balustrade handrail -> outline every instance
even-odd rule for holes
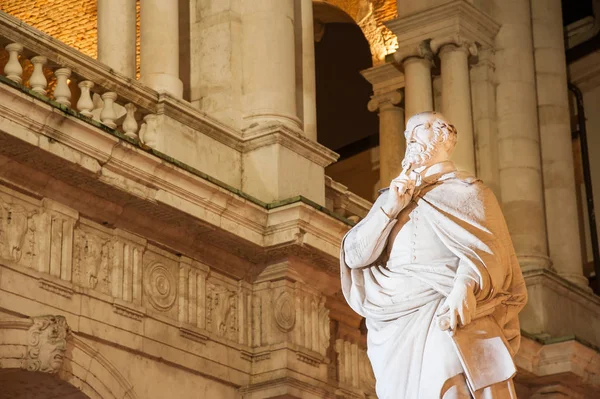
[[[145,141],[143,135],[150,136],[149,130],[144,125],[152,126],[155,122],[155,114],[164,112],[185,124],[197,129],[202,127],[202,132],[227,145],[239,149],[242,144],[241,135],[233,129],[203,113],[184,100],[179,100],[153,90],[137,80],[123,75],[97,60],[92,58],[4,12],[0,11],[0,46],[8,51],[7,46],[13,46],[14,57],[29,59],[34,66],[34,72],[37,64],[39,72],[52,73],[57,85],[64,85],[58,94],[65,94],[67,98],[59,96],[46,82],[41,81],[29,86],[34,93],[48,96],[45,86],[50,90],[56,102],[78,111],[82,115],[102,123],[112,129],[120,129],[124,135],[148,147],[154,147],[153,138],[147,137]],[[91,99],[84,99],[83,103],[71,101],[71,97],[89,93]],[[70,90],[77,92],[75,96],[70,96],[65,85],[68,79],[78,83],[77,87],[71,83]],[[102,109],[98,103],[101,99],[103,103],[108,100],[110,104]],[[7,76],[18,84],[22,83],[20,78]],[[140,128],[140,138],[136,135]],[[95,94],[96,99],[91,98]]]

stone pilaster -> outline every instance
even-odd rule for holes
[[[584,287],[588,287],[588,280],[583,276],[578,211],[571,137],[571,122],[568,96],[567,77],[562,19],[561,4],[560,0],[531,0],[531,6],[533,29],[533,41],[535,53],[535,70],[537,94],[537,107],[541,142],[545,205],[549,252],[555,270],[567,280]]]
[[[501,192],[503,210],[521,266],[524,271],[550,267],[548,253],[541,166],[539,130],[537,112],[537,101],[531,19],[531,6],[529,1],[515,1],[493,0],[493,18],[502,25],[495,39],[496,56],[495,60],[497,84],[496,92],[498,127],[498,148]]]

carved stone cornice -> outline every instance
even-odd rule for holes
[[[458,34],[482,47],[493,47],[495,37],[499,29],[500,25],[486,13],[466,0],[453,0],[444,4],[390,21],[385,24],[397,37],[402,47],[418,46],[423,40],[452,36]]]
[[[360,73],[367,81],[373,85],[373,90],[375,93],[392,91],[404,87],[404,74],[395,64],[389,63],[384,64],[360,71]]]

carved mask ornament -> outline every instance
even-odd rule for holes
[[[54,316],[51,315],[47,316],[33,317],[33,323],[28,332],[28,347],[25,368],[30,371],[38,371],[50,373],[55,373],[59,371],[62,366],[66,350],[67,341],[67,337],[70,333],[70,329],[67,324],[66,319],[62,316]]]

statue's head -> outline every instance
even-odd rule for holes
[[[62,365],[66,351],[67,339],[70,330],[63,316],[42,316],[33,318],[33,324],[29,330],[28,354],[27,359],[27,368],[32,371],[39,371],[53,373],[58,372]]]
[[[440,113],[431,111],[417,114],[411,117],[408,122],[405,133],[407,144],[405,158],[405,162],[410,162],[414,169],[425,167],[448,160],[456,144],[457,138],[457,132],[454,126],[448,122],[446,118]]]

